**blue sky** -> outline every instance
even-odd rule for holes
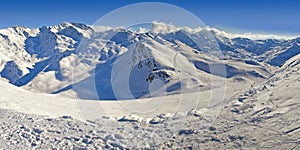
[[[288,35],[300,35],[300,1],[298,0],[150,0],[153,2],[162,2],[172,4],[178,6],[187,10],[199,17],[206,25],[235,33],[242,33],[246,32]],[[22,25],[30,27],[39,27],[43,25],[54,25],[64,21],[75,22],[79,22],[88,24],[92,24],[105,14],[120,7],[130,4],[148,1],[128,0],[111,0],[107,1],[95,0],[2,0],[0,3],[0,28],[4,28],[16,25]]]

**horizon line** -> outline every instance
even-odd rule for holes
[[[225,33],[230,34],[236,38],[239,37],[253,39],[260,40],[260,38],[257,36],[261,36],[261,39],[294,39],[300,38],[300,35],[295,35],[279,33],[274,33],[259,31],[253,31],[255,30],[250,31],[246,31],[246,29],[237,29],[224,27],[216,26],[215,27],[207,25],[205,28],[213,30],[217,30]],[[6,27],[0,27],[0,30],[16,27],[21,26],[19,27],[24,27],[34,29],[38,29],[44,26],[51,27],[52,27],[65,23],[74,23],[83,24],[91,27],[95,26],[104,27],[108,27],[112,29],[122,29],[120,28],[126,29],[126,27],[116,27],[97,25],[92,25],[87,23],[81,22],[63,21],[57,24],[47,24],[36,26],[18,25],[14,25]],[[170,24],[177,28],[188,28],[193,29],[200,28],[204,29],[203,27],[199,27],[193,28],[185,26],[185,27],[179,27],[172,24]],[[163,22],[159,22],[159,23],[163,23],[167,25],[170,25]],[[252,37],[255,36],[257,37]]]

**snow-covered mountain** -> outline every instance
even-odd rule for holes
[[[173,31],[160,33],[151,32],[137,33],[128,29],[108,29],[98,31],[99,27],[91,27],[83,24],[66,22],[59,25],[34,29],[17,26],[0,30],[0,70],[1,78],[5,78],[11,83],[22,88],[36,92],[61,94],[68,95],[76,94],[79,98],[88,99],[129,99],[149,96],[156,91],[149,90],[148,86],[155,85],[157,89],[163,86],[165,94],[169,94],[181,92],[190,92],[196,89],[204,90],[215,88],[208,76],[212,75],[219,79],[232,80],[241,78],[249,83],[255,81],[264,80],[272,74],[277,66],[281,66],[290,58],[300,53],[299,39],[276,39],[256,40],[245,38],[231,38],[219,30],[207,28],[192,32],[184,28]],[[116,92],[125,85],[130,89],[124,94]],[[94,81],[94,87],[81,86]],[[90,91],[94,90],[93,94],[82,91]],[[127,62],[131,65],[122,65]],[[157,82],[152,85],[152,81]]]
[[[100,149],[126,148],[133,149],[145,148],[164,149],[194,148],[219,149],[299,149],[299,106],[300,42],[299,38],[289,39],[274,38],[268,39],[256,39],[234,35],[210,28],[198,29],[180,28],[165,32],[136,32],[129,29],[115,29],[107,27],[92,27],[82,24],[65,22],[60,25],[35,29],[18,26],[0,30],[0,125],[0,147],[6,149],[26,149],[30,148],[47,149],[53,148],[70,149]],[[135,99],[139,100],[113,101],[117,99]],[[73,93],[79,99],[74,100]],[[94,101],[99,98],[104,101]]]

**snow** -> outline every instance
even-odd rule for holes
[[[223,32],[212,29],[215,33],[210,34],[202,29],[192,30],[185,27],[181,28],[156,22],[156,32],[146,33],[136,33],[122,29],[102,28],[100,33],[86,25],[66,22],[56,26],[37,29],[31,29],[24,27],[17,27],[0,30],[0,69],[1,73],[0,84],[0,148],[14,149],[48,149],[52,148],[65,149],[125,148],[134,149],[143,148],[166,149],[191,148],[224,149],[265,149],[269,148],[290,149],[299,147],[299,84],[300,56],[297,52],[299,47],[297,39],[287,40],[258,40],[239,38],[233,38]],[[222,56],[206,52],[196,48],[194,44],[189,41],[193,38],[207,38],[208,34],[216,36],[217,40],[210,39],[208,44],[223,44],[222,51]],[[273,59],[284,59],[279,66],[273,66],[268,62]],[[288,53],[287,57],[281,57],[283,53]],[[293,46],[295,50],[290,54],[290,50]],[[49,56],[48,48],[53,48]],[[123,87],[130,88],[125,93]],[[29,40],[32,45],[26,45]],[[48,39],[51,43],[43,42]],[[32,46],[30,51],[27,46]],[[35,48],[42,50],[37,52]]]
[[[64,115],[70,115],[75,117],[76,118],[80,118],[80,114],[79,113],[77,109],[76,111],[76,101],[73,99],[65,99],[64,97],[60,97],[55,95],[50,95],[35,93],[30,92],[10,84],[3,81],[2,80],[0,85],[1,93],[1,102],[0,100],[1,105],[0,107],[3,109],[10,109],[15,110],[21,112],[32,114],[47,115],[47,116],[58,117]]]
[[[4,55],[0,67],[2,71],[7,62],[13,61],[16,65],[23,73],[21,79],[15,85],[21,86],[25,89],[36,92],[51,93],[57,93],[66,87],[71,86],[70,73],[73,72],[75,83],[92,76],[85,73],[91,71],[98,63],[107,64],[113,64],[108,62],[128,51],[128,44],[132,45],[133,43],[140,42],[144,44],[147,50],[157,62],[162,64],[166,68],[174,68],[172,57],[176,57],[177,63],[187,67],[181,67],[178,64],[175,68],[182,72],[180,76],[188,76],[185,82],[181,82],[181,85],[187,85],[187,87],[195,87],[196,83],[191,83],[190,79],[196,79],[202,76],[203,72],[194,68],[193,61],[201,59],[202,62],[211,61],[215,62],[219,60],[206,54],[198,53],[199,49],[195,49],[195,44],[192,44],[188,38],[195,39],[208,36],[214,36],[215,32],[210,33],[211,29],[203,29],[193,32],[189,31],[187,27],[177,27],[158,22],[153,22],[153,29],[156,25],[170,31],[158,32],[160,34],[150,33],[145,33],[141,34],[133,33],[124,29],[115,29],[107,27],[99,32],[86,25],[66,22],[59,25],[50,27],[45,27],[38,29],[31,29],[24,27],[18,27],[1,30],[1,34],[7,36],[11,40],[6,40],[2,37],[3,46],[0,55]],[[233,49],[242,49],[237,51],[228,51],[223,57],[237,57],[238,59],[246,57],[256,64],[258,60],[262,59],[266,57],[270,57],[270,54],[263,54],[258,56],[253,59],[251,55],[256,54],[255,44],[263,45],[269,41],[251,41],[247,47],[246,52],[241,45],[235,44],[245,40],[227,39],[225,35],[220,35],[216,34],[217,39],[224,42]],[[261,76],[266,77],[272,71],[271,67],[267,72],[261,69],[266,64],[262,64],[261,68],[247,68],[242,72],[248,74],[247,79],[251,76]],[[168,74],[172,74],[171,78],[177,78],[179,73],[165,69],[160,69]],[[239,60],[232,63],[230,67],[241,69],[244,65],[240,66],[235,66],[240,64]],[[287,40],[276,45],[288,45],[294,41]],[[198,84],[209,86],[207,82],[198,80]],[[54,82],[42,84],[44,82],[43,77]],[[271,54],[275,60],[277,55],[283,51]],[[73,93],[74,91],[62,91],[66,95],[71,95],[65,93]],[[212,40],[207,44],[212,44],[216,45],[216,41]],[[78,71],[74,72],[78,68],[83,69],[82,73]],[[204,43],[201,48],[207,49]],[[53,41],[49,43],[43,43],[43,41]],[[171,83],[175,86],[175,81]],[[86,64],[79,63],[84,61]],[[16,81],[16,78],[10,81]],[[175,32],[174,36],[171,32]],[[78,41],[83,38],[80,43]],[[48,58],[51,54],[52,58]],[[202,58],[210,58],[206,60]],[[196,73],[198,77],[194,77]],[[157,49],[164,49],[163,51]]]

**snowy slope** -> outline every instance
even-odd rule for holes
[[[76,100],[72,99],[68,99],[53,95],[49,95],[43,94],[33,93],[0,80],[0,88],[1,88],[0,92],[1,96],[0,101],[0,107],[3,109],[10,109],[15,110],[21,112],[32,114],[47,115],[47,116],[58,117],[64,115],[70,115],[80,119],[80,115],[78,110],[76,110],[77,107]]]
[[[269,148],[290,149],[299,147],[299,74],[300,68],[299,39],[270,39],[258,40],[242,37],[231,36],[215,29],[203,29],[196,31],[180,29],[171,32],[156,33],[152,32],[138,33],[125,29],[113,29],[109,28],[99,31],[83,24],[70,23],[66,22],[56,26],[31,29],[24,27],[14,27],[0,30],[0,110],[1,116],[0,147],[7,148],[53,148],[75,149],[79,147],[86,148],[143,148],[174,149],[179,148],[236,149],[265,149]],[[201,40],[212,34],[215,40],[208,40],[207,43],[198,44],[192,39]],[[89,125],[75,120],[67,116],[83,121],[89,120]],[[221,52],[212,45],[217,43],[220,48]],[[44,118],[39,115],[55,117],[55,119]],[[38,139],[48,139],[48,142],[42,142]],[[12,112],[1,109],[8,109]],[[28,138],[18,138],[24,136]]]
[[[1,56],[1,64],[0,66],[1,70],[7,70],[1,72],[1,76],[8,79],[13,84],[19,86],[24,86],[24,88],[39,92],[50,92],[54,89],[50,87],[41,86],[40,80],[49,79],[53,79],[60,83],[51,85],[55,88],[61,84],[60,80],[64,80],[63,71],[63,67],[60,67],[60,60],[72,54],[80,39],[88,37],[93,31],[90,27],[80,24],[63,23],[57,26],[49,27],[44,26],[38,29],[31,29],[24,27],[18,27],[18,26],[6,29],[1,29],[1,42],[0,53],[3,58]]]
[[[42,27],[38,29],[31,29],[24,27],[14,27],[6,29],[1,29],[1,41],[0,54],[1,58],[0,75],[11,83],[15,85],[34,92],[59,94],[70,97],[76,96],[83,99],[132,99],[142,97],[176,94],[183,92],[186,93],[194,91],[215,89],[218,80],[235,83],[237,88],[241,81],[251,84],[265,81],[274,71],[276,67],[281,65],[290,58],[298,54],[299,50],[299,39],[275,39],[255,40],[242,37],[233,37],[216,29],[206,28],[201,29],[179,28],[173,31],[137,33],[131,30],[106,28],[99,30],[100,26],[93,28],[83,24],[65,22],[59,25],[50,27]],[[127,93],[119,93],[123,90],[119,90],[122,86],[128,88]],[[83,86],[91,83],[96,83],[91,86]],[[127,62],[131,65],[122,65]]]
[[[17,149],[37,148],[41,149],[46,148],[61,148],[68,149],[79,148],[138,148],[156,148],[161,149],[196,148],[203,148],[212,149],[216,148],[227,149],[267,149],[271,148],[285,149],[300,148],[297,142],[299,135],[299,120],[298,97],[299,68],[300,57],[297,55],[287,61],[285,65],[277,71],[277,73],[267,81],[254,87],[242,94],[241,93],[249,87],[245,87],[239,90],[240,96],[229,100],[231,101],[225,104],[218,117],[213,123],[206,126],[205,121],[211,117],[204,109],[178,113],[173,116],[167,112],[172,112],[176,106],[175,95],[167,96],[167,103],[163,110],[156,111],[152,116],[142,116],[130,115],[133,113],[124,111],[124,103],[128,103],[128,106],[143,110],[138,104],[133,101],[124,101],[120,102],[108,101],[101,101],[102,103],[98,105],[92,101],[82,101],[85,103],[90,103],[87,108],[92,113],[96,113],[91,108],[100,108],[96,106],[104,107],[108,116],[101,118],[88,124],[73,119],[65,115],[70,115],[78,119],[83,119],[78,114],[78,106],[75,110],[72,100],[51,95],[33,93],[26,91],[2,81],[0,82],[1,94],[0,108],[11,109],[27,113],[31,113],[52,116],[61,118],[52,118],[27,114],[18,113],[5,110],[0,110],[2,127],[0,130],[1,134],[0,147],[3,148]],[[192,97],[196,95],[184,95],[185,101]],[[209,99],[210,94],[201,94]],[[114,119],[107,119],[113,116],[118,116]],[[90,113],[86,109],[84,113]],[[151,101],[155,101],[154,97]]]

